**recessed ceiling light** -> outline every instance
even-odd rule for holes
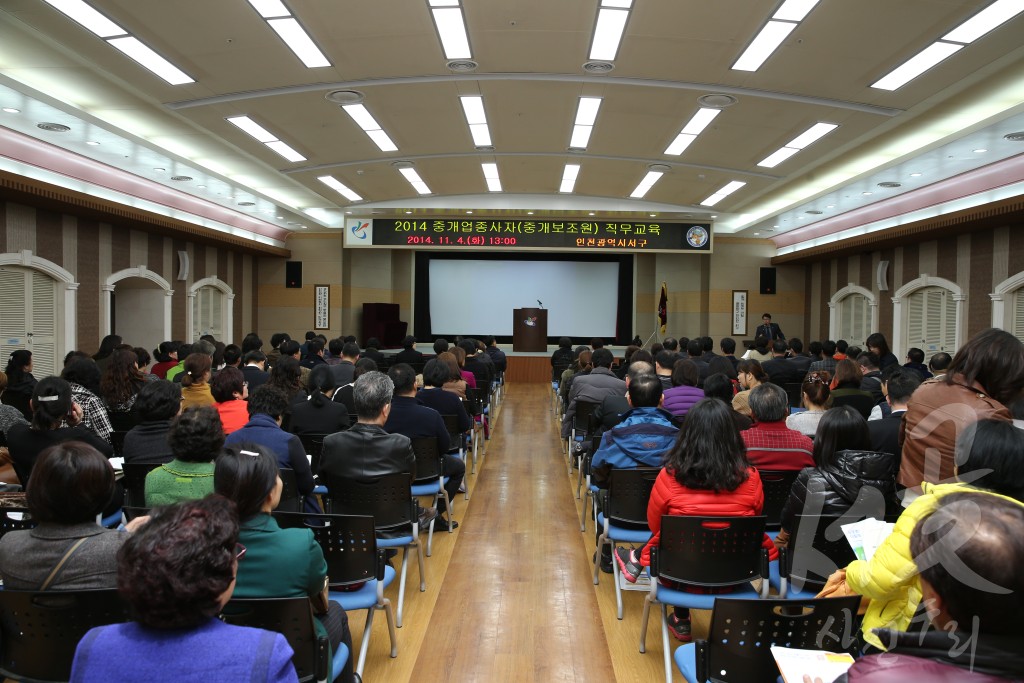
[[[1018,0],[997,0],[950,32],[943,36],[943,40],[964,43],[971,43],[995,28],[1006,22],[1024,10],[1024,5]]]
[[[332,65],[309,35],[294,17],[274,19],[266,21],[271,27],[307,68],[327,67]]]
[[[873,193],[869,191],[866,191],[861,193],[864,196],[871,196]]]
[[[701,205],[708,206],[713,206],[726,197],[745,186],[748,183],[741,181],[731,181],[700,203]]]
[[[160,167],[155,167],[153,170],[157,172],[162,172],[166,171],[166,168]]]
[[[361,201],[362,197],[348,187],[331,176],[330,175],[317,177],[319,181],[343,195],[347,199],[350,201]]]
[[[975,153],[986,153],[988,150],[984,148],[979,148],[972,151]]]
[[[472,54],[462,10],[457,1],[439,0],[430,0],[431,11],[442,45],[447,60],[472,59]]]
[[[588,216],[593,216],[596,214],[593,212],[589,212]]]
[[[620,9],[612,7],[600,8],[592,39],[591,49],[589,55],[589,60],[614,61],[630,13],[628,9]],[[601,3],[609,6],[613,3]]]
[[[10,107],[5,107],[1,109],[3,112],[15,114],[20,113],[20,110],[16,108]]]
[[[529,215],[533,215],[535,213],[532,211],[527,211],[528,216]]]
[[[468,214],[472,214],[474,212],[472,211],[467,211],[464,213]]]
[[[96,146],[100,145],[101,143],[97,141],[87,141],[86,143],[87,145]]]
[[[371,139],[378,147],[382,151],[397,151],[398,148],[363,104],[356,104],[354,105],[346,105],[341,107]]]
[[[164,80],[171,85],[179,85],[196,82],[195,80],[151,48],[133,36],[126,36],[107,40],[108,43],[139,64]]]
[[[412,213],[412,211],[405,211],[406,216],[407,215],[411,215]]]
[[[649,170],[644,177],[630,195],[630,197],[638,199],[643,198],[646,194],[658,181],[664,175],[664,171],[656,170]],[[659,165],[652,165],[652,167]]]
[[[572,193],[580,170],[580,164],[566,164],[564,168],[561,182],[559,192],[564,193]]]
[[[833,205],[828,205],[827,204],[826,209],[832,209],[836,207]]]
[[[46,131],[63,133],[72,130],[69,126],[63,124],[48,122],[37,123],[37,127]]]
[[[797,26],[797,24],[783,21],[770,20],[755,37],[751,43],[732,66],[732,70],[757,71],[763,64]]]
[[[197,189],[204,189],[207,187],[204,185],[196,185]]]
[[[911,178],[912,177],[918,177],[922,176],[922,173],[920,172],[914,172],[909,174]]]
[[[758,232],[754,232],[753,234],[754,236],[758,236],[761,234]]]
[[[282,220],[285,218],[282,216],[277,216],[276,219],[278,220]],[[351,212],[346,212],[349,213]]]

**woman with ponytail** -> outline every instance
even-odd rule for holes
[[[310,373],[308,384],[310,391],[309,400],[293,404],[289,430],[297,434],[330,434],[347,429],[350,424],[347,407],[342,403],[332,401],[337,387],[329,365],[317,365]]]

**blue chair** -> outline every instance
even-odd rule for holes
[[[593,583],[598,586],[599,580],[601,550],[605,544],[609,544],[614,552],[615,542],[622,542],[642,546],[650,540],[651,532],[647,525],[647,510],[649,498],[660,468],[637,468],[635,469],[613,469],[610,474],[608,493],[607,513],[598,513],[596,524],[603,530],[597,542],[597,551],[594,558]],[[617,606],[617,618],[621,620],[623,616],[622,594],[619,579],[620,569],[613,557],[612,564]]]
[[[412,484],[412,495],[416,497],[425,496],[432,496],[432,506],[437,506],[438,499],[443,497],[450,521],[453,514],[451,502],[444,486],[450,479],[443,476],[443,458],[439,452],[436,437],[418,437],[411,439],[413,450],[416,456],[416,467],[417,477]],[[428,533],[428,540],[426,554],[429,558],[432,554],[432,541],[434,530],[434,520],[431,520]],[[448,533],[453,533],[450,523]]]
[[[232,598],[222,610],[221,619],[227,623],[272,631],[282,634],[293,651],[293,662],[300,681],[316,681],[322,683],[335,680],[341,673],[350,655],[347,647],[342,643],[335,652],[331,653],[327,636],[317,634],[314,627],[311,604],[306,596],[284,598]]]
[[[856,616],[860,600],[858,596],[804,600],[773,600],[739,599],[722,596],[715,602],[708,639],[684,645],[675,650],[674,661],[688,683],[707,683],[712,680],[724,683],[774,683],[780,676],[770,651],[772,646],[854,653],[859,627]]]
[[[418,543],[419,525],[415,499],[412,494],[412,475],[408,473],[395,473],[363,481],[347,479],[338,479],[328,476],[323,480],[329,491],[323,498],[326,511],[330,514],[373,516],[377,537],[377,548],[403,548],[396,623],[400,629],[402,622],[409,549],[415,550],[420,574],[420,592],[426,591],[425,571],[422,546]]]
[[[363,515],[342,515],[274,512],[273,516],[282,528],[309,528],[323,551],[327,562],[330,587],[329,599],[340,604],[346,612],[368,610],[355,671],[361,678],[375,611],[383,610],[387,619],[391,646],[391,658],[397,657],[398,651],[394,617],[390,600],[384,596],[384,591],[394,580],[397,572],[385,562],[384,552],[377,547],[374,518]]]
[[[650,551],[651,588],[645,599],[641,625],[639,651],[644,654],[650,606],[657,603],[661,612],[662,640],[666,683],[671,683],[672,675],[666,606],[694,609],[712,609],[718,596],[713,593],[696,593],[661,585],[662,580],[704,589],[732,589],[731,597],[767,598],[769,588],[769,563],[768,550],[762,547],[764,539],[765,517],[716,517],[663,515],[658,546]],[[752,589],[750,582],[761,578],[760,590]]]

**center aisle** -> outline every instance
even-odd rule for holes
[[[510,384],[499,414],[497,428],[472,491],[472,497],[412,673],[416,681],[615,681],[614,674],[594,588],[587,579],[589,565],[582,553],[575,503],[567,488],[566,471],[551,424],[549,384]]]

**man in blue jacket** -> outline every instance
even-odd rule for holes
[[[639,467],[661,467],[664,452],[673,446],[679,431],[671,422],[671,414],[660,408],[662,400],[662,383],[656,374],[650,373],[631,378],[627,391],[627,400],[631,407],[619,424],[604,433],[600,446],[591,459],[591,483],[601,488],[607,488],[611,469],[633,469]],[[606,545],[602,549],[601,564],[604,571],[612,573],[610,547]],[[598,498],[599,505],[603,510],[607,494],[602,490]]]

